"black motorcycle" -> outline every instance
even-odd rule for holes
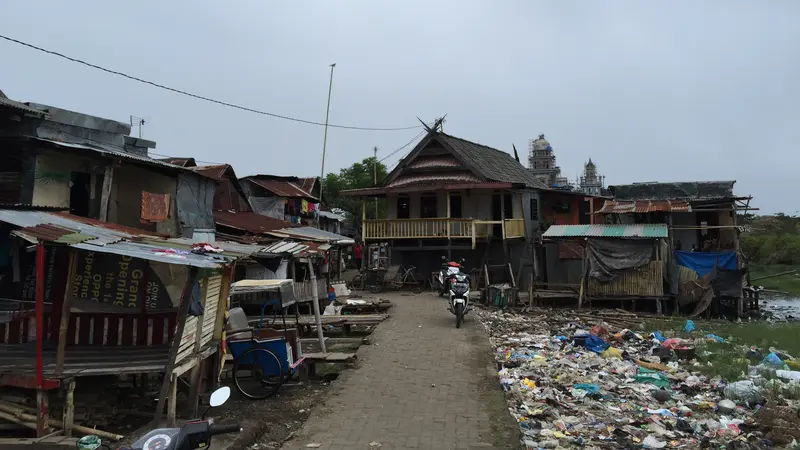
[[[231,424],[223,425],[215,423],[213,418],[201,419],[189,421],[180,428],[162,428],[153,430],[142,437],[131,445],[127,450],[192,450],[201,449],[206,450],[210,448],[212,437],[216,435],[241,432],[240,424]],[[95,450],[102,447],[109,448],[97,435],[88,435],[77,441],[78,450]],[[221,387],[211,394],[209,408],[222,405],[228,400],[231,391],[229,387]]]

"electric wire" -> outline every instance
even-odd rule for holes
[[[135,81],[186,96],[220,105],[270,117],[318,126],[326,126],[325,123],[264,111],[235,104],[219,100],[171,87],[114,70],[79,59],[6,36],[0,34],[0,38],[13,43],[55,56],[95,69],[111,74],[119,76]],[[342,129],[366,131],[398,131],[416,129],[421,127],[421,125],[391,128],[350,126],[333,124],[327,124],[328,127]]]

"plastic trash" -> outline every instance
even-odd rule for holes
[[[777,369],[782,369],[786,367],[785,362],[775,353],[770,353],[761,361],[761,365]]]
[[[676,415],[669,410],[664,408],[660,408],[662,409],[649,409],[646,411],[650,414],[656,415],[660,415],[666,417],[673,417]]]
[[[644,440],[642,444],[644,448],[652,449],[656,449],[665,448],[668,442],[664,441],[660,441],[655,437],[649,434]]]
[[[650,384],[660,388],[670,388],[670,382],[663,373],[657,371],[651,370],[644,368],[640,368],[638,373],[635,378],[636,383]]]
[[[657,340],[662,343],[667,340],[660,331],[656,331],[651,334],[651,337]]]
[[[601,353],[609,348],[609,344],[600,338],[593,335],[591,335],[586,338],[585,344],[585,348],[596,353]]]
[[[588,395],[599,394],[600,390],[599,386],[596,384],[592,384],[580,383],[582,384],[577,384],[573,385],[573,388],[576,389],[586,391]]]
[[[791,381],[796,383],[800,382],[800,371],[778,370],[774,373],[780,378]]]
[[[717,405],[717,410],[722,414],[731,414],[736,411],[737,406],[734,402],[728,399],[722,399]]]
[[[732,383],[726,386],[723,391],[726,399],[744,402],[748,404],[753,405],[763,402],[763,396],[762,396],[759,388],[755,385],[753,381],[747,380],[743,380]]]
[[[610,347],[601,353],[604,358],[613,358],[622,359],[622,350],[619,349],[614,347]]]
[[[696,327],[694,322],[692,321],[694,320],[687,320],[685,324],[684,331],[685,332],[690,333],[694,331],[695,331]]]
[[[713,340],[719,343],[721,343],[725,342],[725,339],[715,334],[707,334],[706,333],[705,338]]]

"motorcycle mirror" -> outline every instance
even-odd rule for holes
[[[224,386],[219,388],[212,393],[210,397],[209,404],[210,407],[215,407],[223,405],[229,398],[232,390],[228,386]]]
[[[76,445],[79,450],[96,450],[102,446],[102,441],[100,437],[96,435],[88,435],[83,437],[76,441]]]

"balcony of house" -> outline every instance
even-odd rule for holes
[[[364,241],[393,240],[444,240],[472,245],[490,239],[524,239],[526,235],[526,224],[522,205],[523,197],[522,193],[509,190],[468,190],[397,193],[388,193],[385,197],[386,218],[374,219],[363,218],[362,237]]]

